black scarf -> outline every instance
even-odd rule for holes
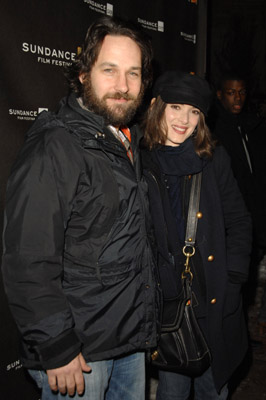
[[[166,175],[172,176],[172,175],[181,177],[182,176],[191,175],[199,172],[203,169],[207,162],[207,160],[199,157],[195,151],[193,137],[190,137],[178,146],[163,146],[159,147],[156,151],[157,157],[160,164],[162,173]]]
[[[202,171],[208,160],[199,157],[195,151],[194,146],[193,137],[190,137],[178,146],[162,146],[156,149],[156,154],[165,183],[168,190],[171,209],[175,219],[179,237],[182,243],[184,242],[186,217],[184,218],[182,207],[182,202],[181,177],[194,174]]]

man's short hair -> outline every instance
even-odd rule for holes
[[[245,76],[239,72],[235,71],[226,71],[221,77],[217,85],[217,90],[222,90],[225,82],[228,81],[242,81],[246,84],[247,84],[247,80]]]
[[[83,92],[83,87],[79,80],[79,75],[83,73],[89,73],[97,60],[104,39],[106,35],[117,36],[126,36],[133,40],[139,47],[141,51],[142,65],[142,83],[145,90],[152,82],[152,54],[153,56],[151,41],[148,36],[131,22],[121,20],[121,19],[105,16],[100,18],[91,25],[88,30],[82,47],[82,51],[76,58],[72,65],[66,69],[66,76],[71,90],[78,94],[79,97]]]

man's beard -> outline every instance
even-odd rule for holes
[[[89,110],[94,112],[94,113],[103,117],[107,125],[119,126],[126,125],[132,120],[135,114],[137,109],[140,105],[142,101],[144,91],[142,85],[139,95],[136,97],[126,93],[122,93],[118,92],[114,93],[108,93],[103,96],[103,98],[99,98],[92,87],[90,78],[89,76],[84,79],[83,83],[84,87],[83,96],[83,100],[84,104]],[[106,100],[110,98],[117,99],[125,99],[130,101],[130,103],[121,104],[117,104],[112,106],[108,106]]]

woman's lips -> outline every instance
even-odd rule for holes
[[[173,130],[178,133],[183,134],[186,132],[187,128],[185,127],[181,127],[173,125],[172,126]]]

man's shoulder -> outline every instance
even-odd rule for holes
[[[58,141],[67,142],[71,132],[71,127],[62,119],[52,112],[47,111],[43,111],[37,118],[35,122],[27,133],[26,135],[25,142],[30,143],[42,142],[48,144]]]
[[[53,114],[48,112],[43,112],[37,119],[26,136],[24,143],[12,166],[10,178],[21,174],[21,171],[28,171],[27,174],[38,174],[41,168],[62,174],[71,174],[78,173],[82,167],[83,160],[80,146],[77,140],[72,137],[64,123]]]
[[[57,160],[61,162],[60,160],[69,160],[72,164],[76,161],[79,165],[81,159],[80,154],[80,148],[78,139],[71,134],[67,125],[54,113],[43,111],[38,117],[26,135],[24,143],[13,165],[13,170],[23,165],[26,166],[31,166],[42,161],[39,160]]]

